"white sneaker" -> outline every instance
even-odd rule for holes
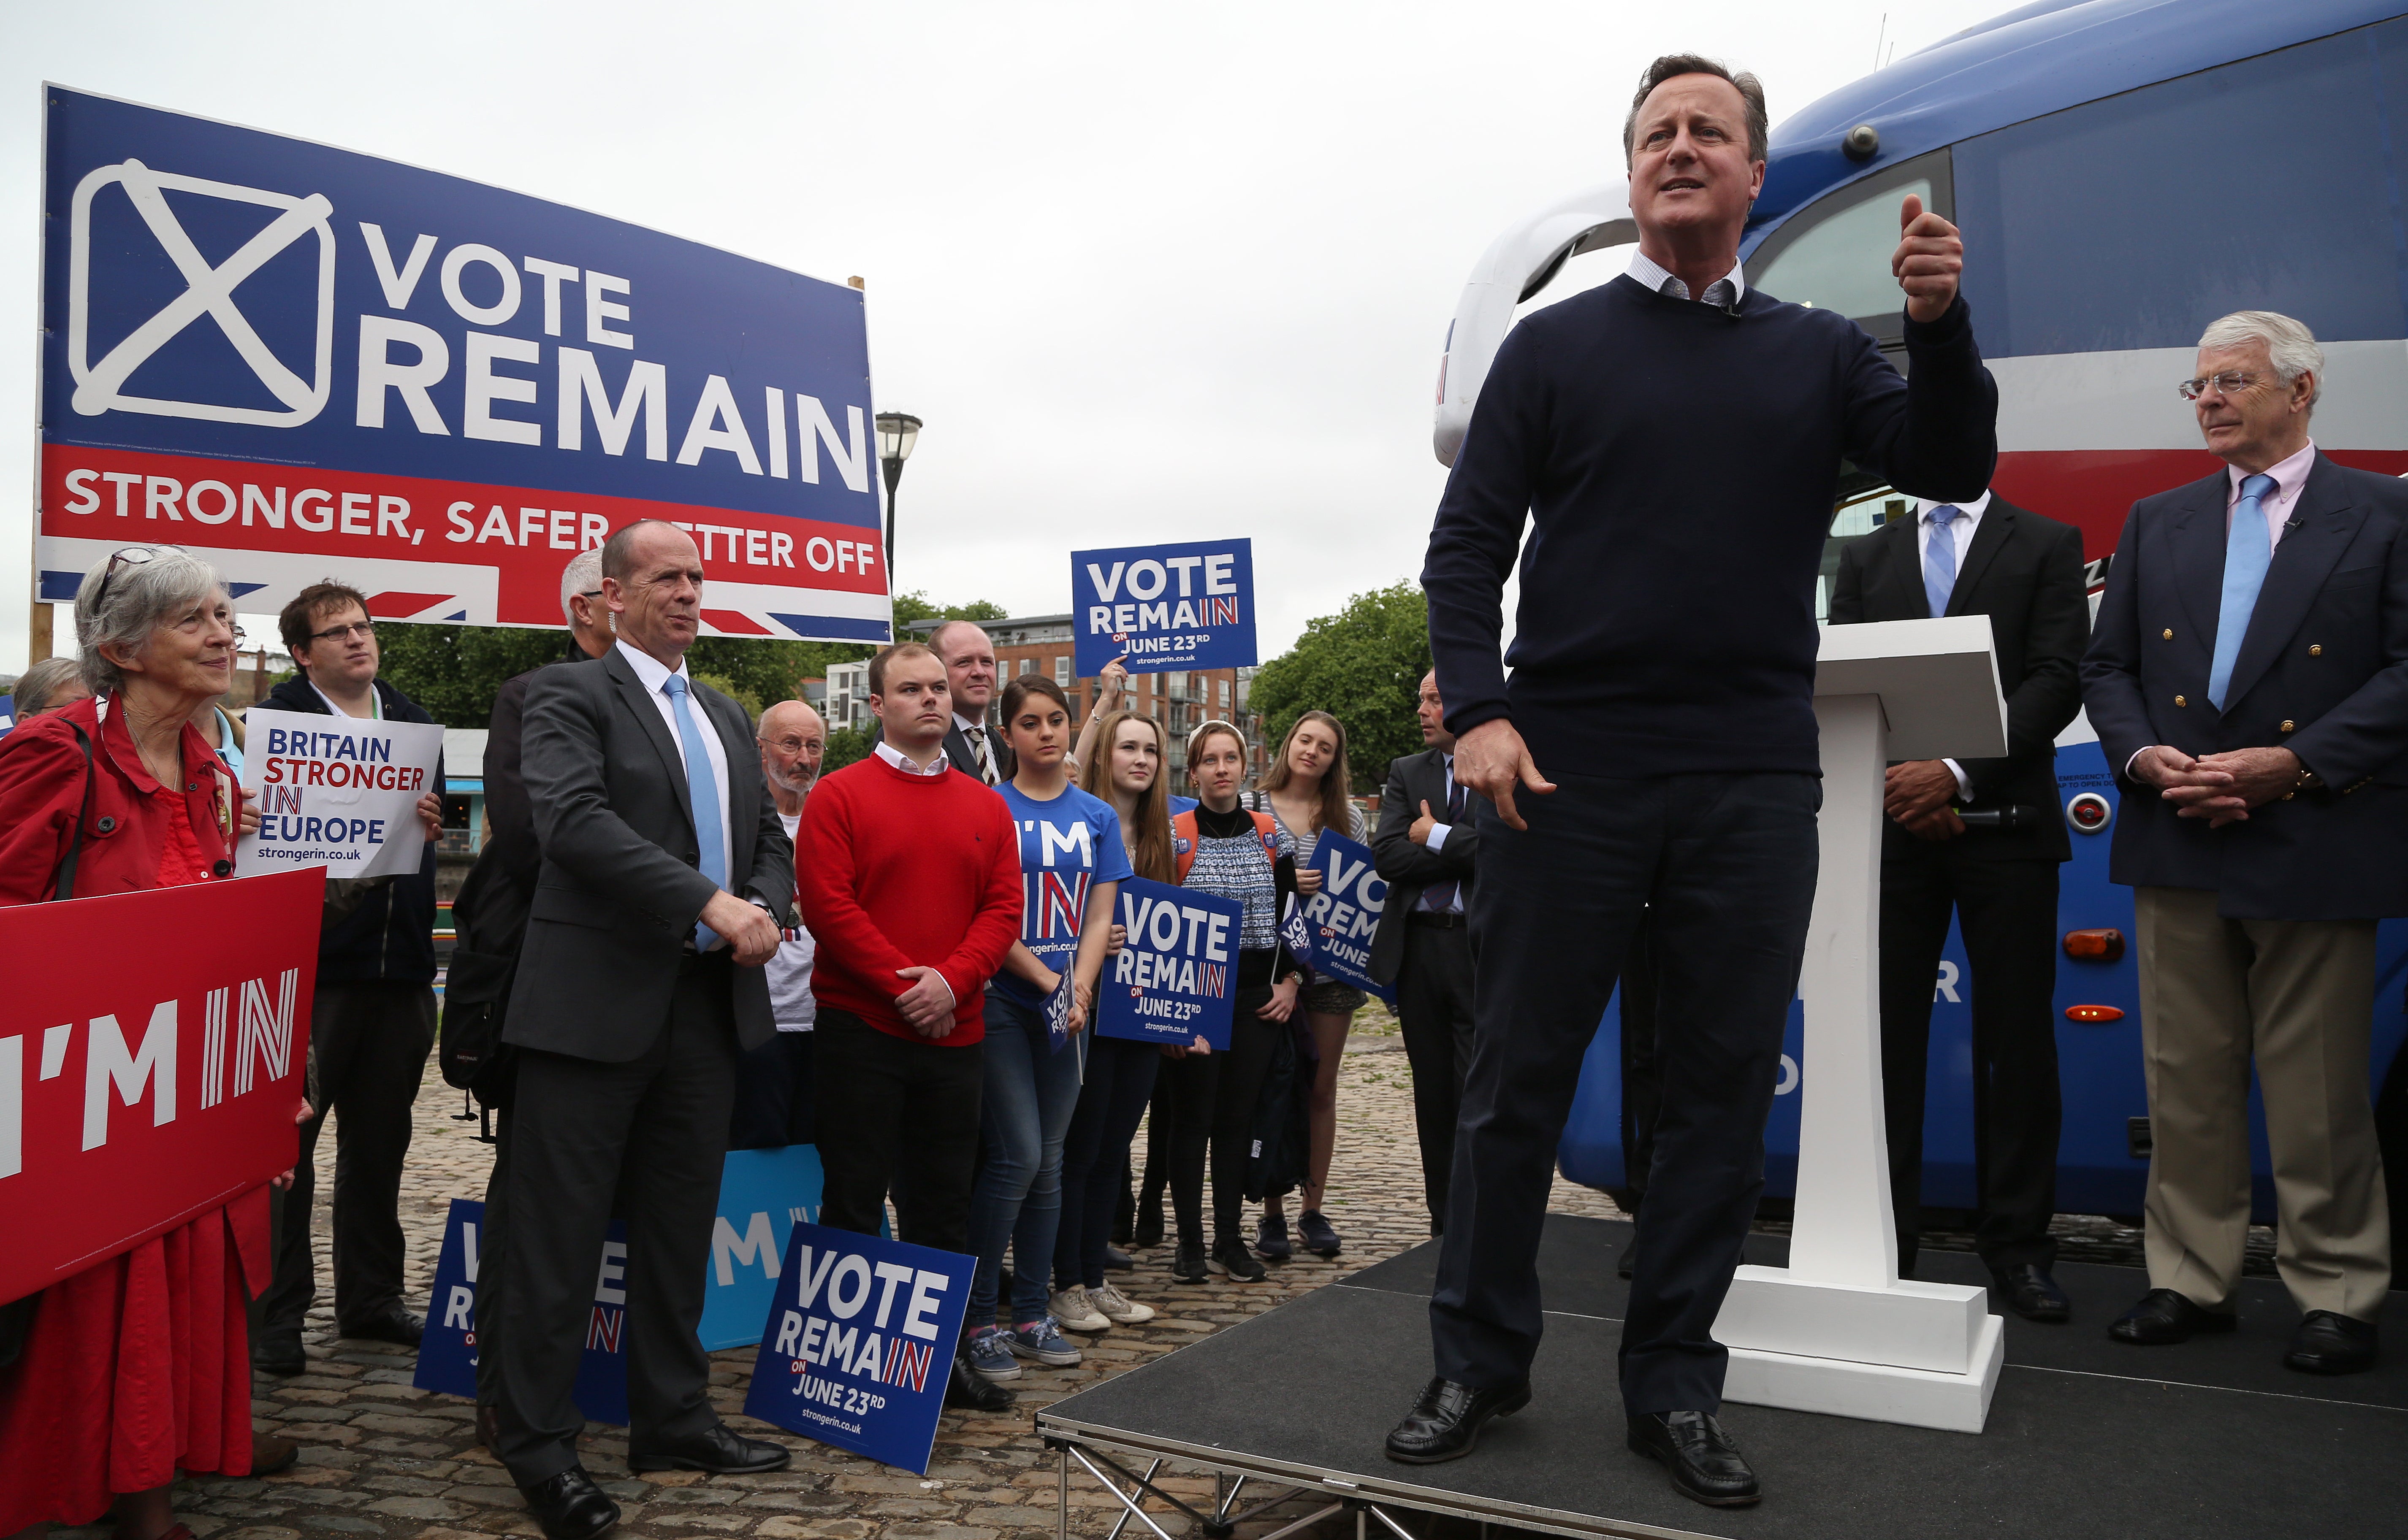
[[[1061,1328],[1084,1333],[1099,1333],[1109,1330],[1112,1322],[1092,1301],[1090,1292],[1082,1286],[1074,1285],[1054,1294],[1050,1303],[1049,1311]]]
[[[1084,1291],[1093,1307],[1111,1321],[1124,1325],[1140,1323],[1153,1319],[1156,1313],[1152,1307],[1130,1301],[1110,1282]]]

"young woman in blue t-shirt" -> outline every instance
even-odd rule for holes
[[[978,1264],[968,1305],[970,1365],[991,1380],[1017,1377],[1020,1358],[1056,1367],[1080,1362],[1049,1311],[1048,1268],[1055,1250],[1063,1142],[1079,1098],[1083,1031],[1104,960],[1119,883],[1133,873],[1112,806],[1071,784],[1065,769],[1071,739],[1067,697],[1049,677],[1025,675],[1010,681],[1001,696],[1004,731],[1018,763],[1013,778],[997,787],[1020,832],[1024,889],[1023,931],[986,994],[982,1131],[984,1159],[972,1197],[969,1232]],[[1048,1024],[1047,1004],[1068,974],[1070,991],[1068,1041],[1058,1041]],[[1018,1260],[1009,1314],[996,1325],[1000,1264],[1007,1245]]]

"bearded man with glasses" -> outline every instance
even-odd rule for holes
[[[404,1305],[405,1240],[397,1216],[398,1189],[411,1137],[412,1107],[435,1035],[436,842],[427,842],[419,869],[373,889],[345,919],[329,920],[322,933],[309,1039],[311,1119],[303,1124],[294,1186],[283,1209],[272,1285],[262,1304],[261,1331],[251,1348],[254,1368],[288,1376],[307,1368],[300,1330],[315,1294],[311,1233],[314,1150],[327,1111],[339,1111],[332,1222],[337,1333],[416,1348],[424,1320]],[[332,580],[306,587],[281,612],[278,626],[300,671],[258,703],[268,710],[430,723],[433,717],[378,676],[380,653],[362,593]]]
[[[2284,1360],[2292,1370],[2330,1375],[2371,1369],[2390,1272],[2389,1214],[2368,1082],[2378,920],[2408,914],[2408,483],[2332,463],[2309,435],[2325,372],[2323,352],[2304,324],[2273,312],[2242,311],[2214,321],[2200,339],[2195,378],[2180,382],[2209,450],[2227,463],[2208,478],[2135,503],[2120,537],[2082,674],[2086,707],[2124,791],[2109,875],[2135,889],[2143,1034],[2153,1147],[2145,1203],[2149,1292],[2109,1328],[2116,1341],[2158,1346],[2232,1330],[2252,1196],[2248,1094],[2253,1066],[2262,1094],[2279,1219],[2276,1267],[2302,1316]]]

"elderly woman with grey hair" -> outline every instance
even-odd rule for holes
[[[90,696],[93,692],[80,681],[79,660],[67,658],[50,658],[36,663],[20,677],[12,690],[13,714],[20,722]]]
[[[293,1441],[253,1435],[244,1299],[267,1282],[270,1254],[268,1186],[265,1184],[9,1307],[0,1334],[0,1536],[58,1523],[91,1524],[115,1504],[119,1540],[186,1540],[168,1496],[178,1471],[241,1476],[293,1462]],[[75,602],[82,679],[94,694],[22,724],[0,743],[0,905],[26,904],[211,881],[232,876],[237,833],[257,824],[232,776],[190,722],[195,712],[228,688],[235,635],[229,596],[210,566],[172,547],[132,546],[92,567]]]

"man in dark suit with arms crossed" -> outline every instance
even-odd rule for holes
[[[1978,496],[1993,468],[1995,396],[1957,290],[1962,247],[1954,226],[1905,197],[1893,267],[1905,292],[1911,384],[1847,319],[1750,291],[1736,249],[1766,167],[1762,88],[1707,59],[1659,58],[1644,74],[1625,130],[1639,252],[1625,277],[1524,318],[1498,349],[1439,509],[1424,573],[1436,670],[1465,785],[1489,797],[1470,918],[1478,960],[1475,1034],[1431,1319],[1437,1374],[1386,1443],[1391,1459],[1422,1463],[1468,1454],[1485,1420],[1526,1405],[1542,1321],[1535,1263],[1555,1152],[1584,1056],[1643,908],[1658,961],[1663,1095],[1620,1360],[1630,1448],[1664,1462],[1678,1490],[1712,1504],[1756,1502],[1757,1481],[1717,1421],[1727,1353],[1711,1336],[1763,1185],[1762,1140],[1813,896],[1820,796],[1813,596],[1842,461],[1947,498]],[[1520,554],[1521,598],[1510,687],[1498,655],[1501,589]]]
[[[2200,341],[2195,378],[2183,383],[2208,449],[2228,463],[2208,479],[2136,502],[2119,541],[2082,676],[2086,707],[2125,790],[2114,836],[2110,877],[2133,887],[2153,1150],[2145,1203],[2145,1251],[2152,1290],[2109,1329],[2118,1341],[2154,1346],[2231,1330],[2250,1209],[2248,1089],[2253,1066],[2262,1097],[2279,1219],[2276,1268],[2303,1316],[2284,1362],[2301,1373],[2345,1374],[2372,1368],[2390,1269],[2387,1198],[2368,1091],[2377,920],[2408,913],[2408,482],[2334,464],[2309,437],[2325,360],[2308,328],[2281,314],[2244,310],[2211,323]]]
[[[2089,631],[2080,531],[1985,493],[1961,505],[1919,500],[1913,517],[1897,519],[1843,547],[1828,614],[1833,624],[1982,614],[1990,618],[1999,680],[2007,699],[2008,754],[1995,759],[1900,762],[1886,770],[1879,947],[1885,1109],[1901,1276],[1912,1276],[1917,1254],[1928,1035],[1938,964],[1953,908],[1958,919],[1971,967],[1974,1063],[1976,1243],[2001,1303],[2028,1319],[2063,1322],[2071,1305],[2051,1275],[2056,1250],[2050,1233],[2061,1114],[2054,1004],[2059,863],[2071,856],[2054,773],[2055,739],[2079,710],[2078,667]],[[2030,821],[2000,827],[2011,808]]]
[[[1465,909],[1474,882],[1479,836],[1472,814],[1478,797],[1454,777],[1455,739],[1446,729],[1434,671],[1420,681],[1417,714],[1426,750],[1393,761],[1381,800],[1381,817],[1373,840],[1376,864],[1389,892],[1372,943],[1369,968],[1374,978],[1396,985],[1398,1023],[1413,1076],[1415,1121],[1432,1234],[1443,1234],[1455,1128],[1473,1035],[1473,972]]]
[[[763,781],[749,720],[738,704],[687,677],[682,656],[696,635],[704,570],[693,539],[668,523],[645,520],[616,532],[603,549],[603,589],[620,640],[602,659],[545,669],[528,684],[522,762],[543,858],[503,1037],[519,1049],[518,1077],[500,1162],[510,1230],[500,1280],[496,1451],[551,1540],[587,1540],[616,1523],[620,1512],[579,1463],[574,1388],[592,1305],[594,1274],[617,1198],[627,1230],[626,1330],[630,1467],[755,1473],[785,1464],[783,1447],[738,1436],[722,1423],[708,1396],[709,1361],[698,1341],[703,1283],[739,1050],[766,1042],[775,1028],[762,966],[780,942],[774,913],[793,892],[793,850]]]

